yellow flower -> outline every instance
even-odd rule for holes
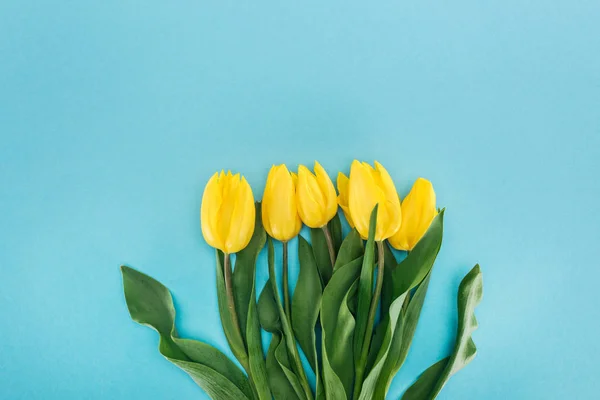
[[[410,192],[403,201],[401,206],[402,212],[402,222],[399,231],[388,240],[395,249],[408,251],[412,250],[428,229],[432,221],[437,214],[436,205],[436,196],[431,182],[422,178],[418,178],[415,182]]]
[[[240,174],[232,175],[229,170],[226,175],[222,170],[221,173],[215,173],[208,182],[204,191],[201,206],[201,224],[203,236],[208,244],[228,254],[238,252],[247,246],[254,231],[255,219],[255,208],[252,190],[244,177],[240,178]]]
[[[348,190],[349,209],[352,221],[360,234],[364,238],[368,237],[370,216],[376,204],[379,204],[376,225],[375,241],[381,241],[387,239],[396,233],[400,227],[402,217],[399,197],[396,191],[395,186],[389,174],[381,164],[375,161],[375,168],[368,164],[354,160],[351,167]]]
[[[298,208],[298,212],[302,221],[308,226],[312,228],[320,228],[327,224],[337,213],[337,205],[335,189],[332,182],[327,173],[319,163],[315,161],[314,169],[315,174],[301,164],[298,170],[298,183],[296,187],[296,196]]]
[[[289,172],[286,166],[284,164],[277,166],[273,165],[268,175],[262,202],[262,220],[264,228],[270,236],[278,240],[285,242],[298,235],[302,225],[302,223],[298,214],[296,195],[296,182],[299,178]]]
[[[337,199],[338,203],[344,214],[346,219],[348,222],[351,228],[354,228],[354,224],[351,217],[349,209],[348,194],[348,190],[349,180],[347,176],[340,172],[339,171],[337,178],[337,187],[339,194]]]

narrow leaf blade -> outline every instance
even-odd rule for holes
[[[483,286],[482,275],[478,264],[465,276],[459,287],[458,298],[458,312],[459,316],[456,342],[451,356],[435,364],[424,372],[412,386],[403,395],[402,400],[420,400],[424,398],[433,399],[438,395],[451,376],[467,365],[476,356],[476,348],[471,336],[473,331],[477,328],[477,321],[474,314],[475,307],[481,302],[483,294]]]

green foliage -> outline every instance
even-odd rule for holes
[[[196,341],[177,338],[174,321],[175,317],[175,311],[171,295],[166,287],[150,277],[129,267],[121,266],[123,278],[125,297],[131,318],[140,324],[148,326],[157,331],[159,335],[159,351],[168,360],[189,374],[194,381],[214,399],[228,399],[245,400],[254,398],[249,382],[241,370],[220,351],[207,344]]]
[[[481,301],[483,294],[483,286],[482,275],[478,264],[467,274],[460,284],[458,294],[458,325],[456,342],[452,354],[448,357],[436,363],[427,369],[411,387],[405,393],[401,400],[413,400],[432,399],[437,396],[450,377],[470,363],[476,354],[476,347],[471,336],[472,332],[477,328],[478,324],[474,314],[474,309]]]
[[[261,223],[260,208],[257,204],[255,231],[248,246],[237,254],[232,276],[225,264],[225,256],[220,252],[216,252],[217,296],[223,330],[232,351],[246,373],[217,349],[205,343],[178,337],[174,322],[175,311],[170,292],[159,282],[129,267],[122,267],[125,298],[132,319],[157,331],[159,335],[159,351],[168,360],[186,372],[212,398],[218,400],[305,400],[384,399],[392,381],[408,356],[433,271],[433,266],[442,244],[444,209],[432,222],[427,232],[411,252],[399,264],[386,242],[380,249],[383,253],[383,283],[380,293],[374,289],[376,265],[380,256],[376,256],[374,236],[378,209],[373,210],[367,244],[354,229],[342,240],[341,225],[338,216],[327,225],[334,245],[335,260],[332,264],[323,229],[311,229],[311,244],[301,236],[297,240],[300,269],[295,290],[292,296],[291,316],[284,310],[277,285],[274,249],[272,241],[268,240]],[[478,265],[463,280],[459,288],[458,299],[459,322],[456,342],[452,354],[429,367],[403,395],[402,400],[430,400],[437,396],[450,377],[472,360],[477,350],[470,335],[478,327],[473,311],[482,299],[482,276]],[[256,265],[259,254],[267,242],[269,279],[256,302]],[[310,388],[299,354],[299,345],[316,375],[316,389]],[[271,334],[270,344],[265,354],[262,347],[261,328]],[[373,303],[379,304],[379,319],[374,321],[368,316]]]

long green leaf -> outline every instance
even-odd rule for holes
[[[287,348],[291,366],[294,373],[298,378],[303,390],[304,398],[312,400],[313,396],[300,359],[298,350],[296,346],[296,342],[291,325],[285,314],[282,303],[278,295],[274,262],[274,248],[272,240],[269,237],[268,242],[268,253],[269,283],[272,287],[272,292],[280,317],[284,341]]]
[[[126,303],[131,317],[137,323],[151,327],[159,333],[159,350],[165,358],[189,374],[196,383],[213,399],[222,399],[249,400],[253,398],[251,387],[246,377],[240,369],[222,353],[210,345],[196,341],[177,338],[174,321],[175,317],[175,311],[171,295],[167,288],[154,279],[129,267],[121,266]]]
[[[260,252],[266,244],[266,234],[262,224],[261,210],[260,203],[256,201],[255,208],[255,228],[251,239],[248,245],[242,250],[236,254],[235,265],[232,278],[234,291],[235,306],[239,321],[240,327],[247,327],[247,317],[251,300],[256,300],[252,298],[252,291],[256,289],[254,287],[256,264],[257,259]],[[242,329],[243,340],[247,340],[247,334],[246,330]]]
[[[392,251],[391,251],[389,243],[386,241],[384,248],[384,278],[381,295],[380,315],[385,316],[387,315],[390,306],[393,300],[394,291],[392,273],[396,268],[398,264],[396,259]]]
[[[334,273],[341,267],[349,263],[359,257],[363,255],[364,251],[363,246],[363,242],[357,230],[353,229],[346,237],[342,243],[337,256],[335,265],[334,269]]]
[[[478,264],[465,276],[460,285],[458,293],[458,320],[457,337],[454,349],[451,356],[438,362],[427,369],[409,389],[402,395],[402,400],[427,400],[434,399],[442,389],[450,377],[468,364],[476,356],[476,348],[471,335],[478,325],[474,313],[475,308],[481,301],[483,294],[483,286],[482,275]]]
[[[259,297],[258,304],[258,312],[260,324],[265,331],[272,333],[278,333],[282,331],[282,326],[279,311],[274,297],[273,288],[269,280],[265,285]]]
[[[286,400],[290,397],[297,397],[300,399],[305,399],[306,397],[301,383],[296,372],[295,373],[294,368],[291,362],[287,348],[286,338],[282,337],[280,345],[276,348],[275,353],[275,357],[281,369],[284,373],[287,379],[293,390],[293,396],[289,395],[282,397],[282,400]]]
[[[373,295],[373,281],[375,252],[374,251],[374,239],[377,216],[377,204],[371,215],[369,232],[369,236],[366,244],[360,276],[358,295],[358,304],[356,325],[354,339],[354,350],[355,358],[360,356],[366,334],[368,316],[369,310]]]
[[[323,373],[327,398],[338,399],[341,392],[351,394],[354,377],[354,364],[353,343],[355,320],[347,304],[349,296],[355,291],[363,260],[362,256],[337,269],[323,294],[321,305],[322,343],[323,351]]]
[[[402,323],[402,331],[396,330],[393,337],[388,353],[381,370],[373,398],[376,399],[384,399],[393,378],[399,370],[407,357],[414,335],[429,283],[431,271],[424,280],[418,287],[407,308],[405,313],[400,316]]]
[[[255,204],[256,209],[255,218],[255,228],[249,244],[241,251],[236,254],[235,268],[233,272],[233,282],[235,305],[240,327],[248,354],[250,374],[260,400],[271,400],[271,395],[268,383],[265,361],[263,353],[260,328],[257,311],[255,281],[256,262],[259,254],[266,242],[266,234],[262,224],[260,202]]]
[[[324,390],[326,399],[337,399],[344,400],[348,398],[344,389],[344,385],[340,379],[333,370],[333,367],[331,366],[326,352],[324,350],[323,355],[323,373],[324,377],[323,382]],[[327,334],[323,333],[323,342],[325,342]]]
[[[392,347],[394,337],[397,332],[401,335],[403,331],[403,324],[404,322],[401,313],[402,305],[406,296],[406,293],[394,300],[390,306],[389,312],[390,320],[378,355],[372,368],[364,382],[360,393],[359,400],[373,400],[371,399],[383,400],[383,397],[375,397],[376,386],[385,363]]]
[[[410,253],[392,272],[393,285],[391,298],[394,308],[390,305],[387,315],[383,315],[372,342],[371,365],[361,395],[362,399],[382,399],[393,376],[397,372],[396,367],[403,352],[408,351],[404,346],[409,346],[412,339],[413,331],[416,321],[407,321],[405,315],[400,315],[403,310],[402,304],[409,295],[411,290],[417,285],[430,273],[442,243],[443,229],[443,211],[434,220],[424,236]],[[402,303],[398,306],[398,299],[402,299]]]
[[[275,400],[288,400],[303,399],[304,395],[301,388],[297,377],[291,368],[287,354],[287,349],[282,331],[282,325],[278,308],[273,292],[273,287],[269,281],[264,287],[259,297],[258,306],[258,312],[261,325],[266,331],[272,333],[270,346],[267,352],[266,365],[269,384],[270,388]]]
[[[251,373],[251,377],[257,391],[258,396],[260,400],[271,400],[272,396],[269,387],[265,360],[263,352],[260,328],[255,297],[254,280],[252,289],[247,322],[247,342],[249,357],[249,364]]]
[[[322,390],[321,373],[319,369],[316,342],[316,334],[315,330],[317,325],[322,294],[321,280],[319,275],[319,271],[311,245],[300,235],[298,238],[298,253],[300,266],[300,270],[292,302],[292,313],[291,324],[297,340],[300,346],[307,358],[315,374],[317,391],[319,394]]]
[[[234,321],[230,308],[228,306],[228,302],[225,284],[223,254],[220,250],[216,250],[216,270],[217,294],[219,313],[223,330],[229,345],[234,355],[240,362],[244,368],[249,369],[248,356],[244,340],[239,331],[235,328]]]
[[[297,400],[301,399],[295,389],[300,389],[300,395],[302,393],[297,378],[294,374],[292,381],[295,383],[292,385],[284,369],[285,368],[291,372],[289,365],[282,366],[278,358],[287,357],[285,345],[282,341],[283,339],[280,333],[273,333],[267,355],[267,359],[266,363],[267,367],[269,383],[273,396],[275,400]]]
[[[354,337],[355,383],[353,398],[356,398],[360,392],[362,386],[368,359],[368,351],[371,342],[374,319],[370,310],[373,300],[378,301],[378,298],[373,299],[374,263],[375,257],[374,253],[376,225],[378,205],[375,205],[370,220],[369,233],[364,255],[360,276],[357,302],[356,319],[356,325]],[[377,296],[381,296],[378,292]]]
[[[293,330],[299,344],[306,356],[313,370],[318,376],[316,345],[316,339],[315,328],[318,318],[321,300],[322,292],[321,282],[319,277],[319,273],[311,245],[300,235],[298,237],[298,251],[300,270],[292,301],[292,316],[291,321]]]

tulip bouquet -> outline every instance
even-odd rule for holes
[[[201,204],[201,229],[206,242],[216,249],[216,280],[219,310],[224,333],[238,365],[209,344],[179,337],[175,327],[175,310],[169,290],[157,281],[129,267],[122,267],[125,298],[132,319],[156,330],[160,337],[159,350],[164,357],[187,373],[213,399],[243,400],[384,399],[393,378],[407,357],[425,298],[434,262],[442,244],[444,210],[437,209],[434,189],[429,181],[419,178],[402,202],[389,174],[380,163],[370,164],[353,161],[348,177],[341,173],[337,176],[337,192],[327,172],[316,162],[313,171],[301,165],[296,175],[283,165],[271,167],[261,203],[255,203],[251,189],[245,178],[227,172],[215,173],[206,185]],[[458,326],[455,344],[450,355],[427,368],[402,396],[401,400],[425,400],[435,398],[449,378],[473,359],[476,349],[470,333],[478,326],[473,311],[482,298],[482,276],[477,264],[461,282],[458,292]],[[300,268],[294,292],[289,293],[288,247],[295,238]],[[258,296],[255,277],[258,255],[267,246],[269,280]],[[342,211],[351,229],[343,236],[338,206]],[[261,328],[271,334],[268,349],[263,351]],[[304,223],[310,230],[310,241],[299,234]],[[309,368],[316,379],[313,385],[308,381]],[[308,362],[302,362],[301,351]]]

